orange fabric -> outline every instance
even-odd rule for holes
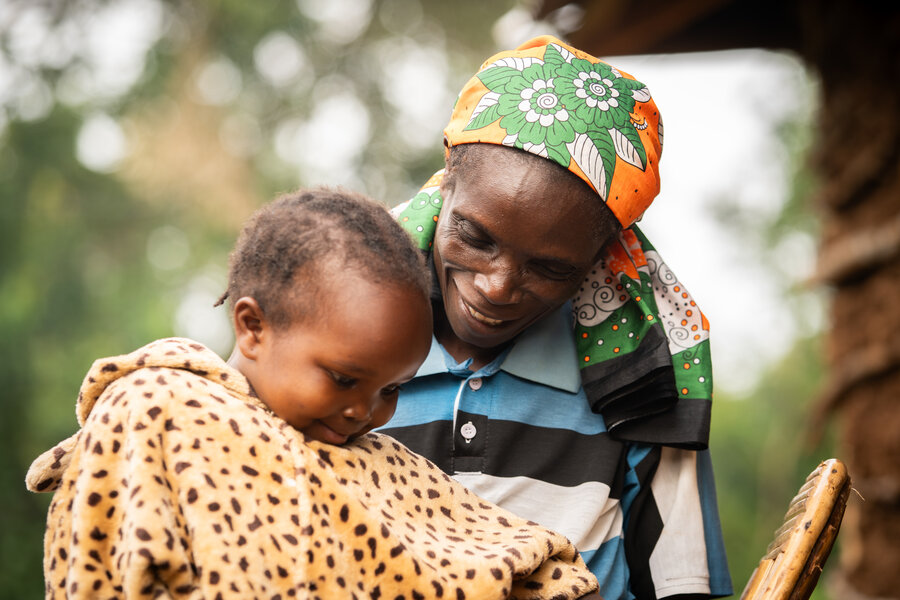
[[[551,36],[539,36],[513,50],[500,52],[488,59],[462,89],[444,133],[448,147],[468,143],[492,143],[518,148],[554,160],[582,179],[601,196],[624,227],[632,225],[653,201],[660,189],[658,165],[663,141],[660,114],[646,87],[628,74]]]

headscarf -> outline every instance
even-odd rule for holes
[[[575,338],[584,389],[594,411],[602,414],[612,435],[620,439],[700,449],[707,446],[712,388],[708,323],[692,298],[635,224],[660,190],[658,165],[663,143],[662,118],[646,86],[629,75],[553,37],[542,36],[490,57],[461,90],[444,133],[447,148],[466,143],[492,143],[519,149],[555,161],[586,182],[608,206],[624,228],[609,245],[572,300]],[[413,199],[395,208],[395,213],[423,250],[430,251],[443,199],[439,190],[443,171],[437,172]]]

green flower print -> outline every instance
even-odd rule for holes
[[[483,98],[466,129],[478,129],[500,118],[499,125],[507,131],[509,145],[546,155],[563,164],[568,164],[570,156],[565,145],[575,140],[576,130],[584,130],[584,124],[576,121],[573,114],[566,108],[554,86],[554,66],[535,62],[520,70],[514,67],[502,66],[492,67],[480,73],[479,77],[492,92]]]
[[[630,117],[636,102],[650,101],[650,95],[643,83],[623,77],[615,68],[602,62],[594,63],[577,57],[563,47],[552,44],[547,47],[542,60],[534,57],[502,59],[486,67],[477,76],[489,91],[480,98],[465,129],[476,130],[498,121],[507,136],[503,143],[552,159],[568,169],[571,159],[580,167],[604,201],[611,187],[617,156],[627,163],[641,170],[646,169],[646,150]]]
[[[646,88],[642,83],[622,77],[618,71],[604,63],[591,63],[586,60],[574,58],[571,63],[560,65],[556,82],[559,93],[568,107],[591,128],[618,128],[631,127],[630,116],[635,104],[634,91]]]
[[[571,62],[560,62],[557,70],[556,87],[563,102],[579,119],[587,124],[587,132],[596,142],[601,136],[607,144],[611,141],[616,155],[639,169],[646,168],[646,152],[638,132],[630,121],[636,100],[647,101],[650,97],[643,83],[623,77],[616,69],[602,62],[592,63],[584,59],[572,58]],[[608,172],[607,182],[611,181],[612,172]],[[551,56],[552,47],[545,53]],[[615,161],[605,161],[608,166]]]

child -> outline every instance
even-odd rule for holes
[[[596,589],[597,583],[567,539],[487,503],[390,438],[366,431],[386,423],[393,413],[400,385],[414,376],[429,350],[431,332],[430,279],[419,252],[383,207],[353,193],[319,188],[287,195],[256,213],[245,226],[232,256],[227,293],[237,344],[228,364],[198,343],[183,339],[162,339],[127,355],[96,361],[83,382],[76,409],[81,431],[35,460],[26,479],[30,490],[56,492],[48,513],[44,561],[46,597],[151,598],[504,598],[579,597]]]

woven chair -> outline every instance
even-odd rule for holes
[[[790,504],[782,525],[775,533],[774,539],[750,579],[740,600],[806,600],[812,592],[837,536],[851,486],[846,466],[838,459],[829,459],[822,462],[808,477]]]

